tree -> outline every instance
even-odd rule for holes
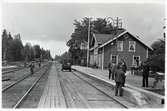
[[[60,62],[58,63],[62,63],[62,57],[58,55],[55,55],[54,60]]]
[[[59,56],[61,57],[57,56],[56,55],[57,59],[57,61],[58,59],[60,63],[66,62],[70,62],[71,64],[71,56],[69,52],[65,52],[61,55]]]
[[[8,32],[4,29],[2,36],[2,46],[3,60],[13,61],[22,60],[22,52],[21,54],[23,47],[21,39],[20,34],[17,34],[13,40],[13,38],[11,34],[10,35],[10,31],[8,35],[7,33]]]
[[[42,59],[48,59],[48,60],[52,59],[50,52],[50,50],[46,50],[42,48],[41,49],[41,55]]]
[[[33,48],[34,46],[35,54],[35,58],[40,58],[41,54],[41,50],[39,45],[34,45]]]
[[[31,57],[31,47],[32,47],[30,43],[26,43],[24,47],[24,50],[23,50],[25,61],[30,61]]]
[[[35,60],[35,51],[34,47],[30,47],[30,60],[33,61]]]
[[[8,35],[6,29],[3,30],[2,39],[2,59],[5,60],[6,60],[7,49],[8,43]]]
[[[2,58],[3,60],[14,61],[22,61],[20,60],[31,61],[36,59],[34,58],[47,59],[52,59],[50,52],[50,50],[46,50],[42,48],[41,50],[40,45],[37,44],[37,45],[32,46],[31,43],[26,43],[25,46],[23,46],[20,34],[16,34],[13,39],[12,35],[9,33],[11,32],[7,33],[6,29],[4,29],[2,35]]]
[[[13,61],[14,57],[13,56],[13,51],[12,49],[13,45],[12,47],[13,43],[13,38],[10,33],[11,32],[9,32],[7,40],[7,49],[6,56],[6,60]]]
[[[84,18],[80,21],[74,20],[74,24],[73,25],[75,26],[74,31],[71,36],[71,38],[67,43],[66,45],[70,47],[69,50],[70,54],[71,52],[71,56],[73,60],[74,61],[78,61],[74,63],[81,63],[79,62],[81,55],[80,44],[83,42],[88,41],[88,32],[89,18],[86,17]],[[91,30],[90,37],[90,41],[92,37],[93,32],[94,33],[110,34],[114,32],[112,31],[116,29],[110,24],[112,23],[108,24],[106,19],[100,18],[95,19],[97,20],[91,20],[90,25],[90,32]]]
[[[158,39],[158,40],[154,42],[151,46],[153,50],[151,51],[150,56],[147,60],[147,64],[151,67],[152,67],[152,69],[156,70],[154,71],[159,71],[164,72],[165,70],[165,39]]]
[[[15,35],[15,37],[12,42],[11,48],[10,48],[13,53],[12,56],[13,54],[13,61],[18,61],[23,60],[22,49],[23,51],[23,45],[21,39],[20,34],[16,34],[18,35]]]
[[[88,32],[89,18],[86,17],[84,18],[80,21],[74,20],[74,24],[73,24],[75,27],[74,31],[71,36],[71,39],[67,42],[67,46],[69,46],[69,47],[73,45],[73,44],[77,44],[77,45],[84,41],[89,41],[87,40],[88,38]],[[93,32],[94,33],[109,34],[110,34],[114,31],[112,30],[115,30],[113,25],[112,27],[111,23],[109,24],[107,24],[107,20],[102,18],[97,18],[96,20],[92,20],[90,23],[90,28],[91,32],[90,35],[91,33],[90,38]]]
[[[93,21],[93,32],[96,33],[107,34],[111,34],[112,30],[114,30],[114,28],[111,24],[107,24],[107,20],[102,18],[97,18],[97,19]]]

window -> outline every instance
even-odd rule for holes
[[[129,52],[135,52],[136,48],[136,42],[134,41],[129,41]]]
[[[110,59],[113,64],[117,64],[118,56],[116,55],[112,55],[111,54]]]
[[[133,56],[133,61],[132,66],[139,66],[140,64],[140,56]]]
[[[126,40],[128,38],[128,34],[125,34],[124,37]]]
[[[117,41],[117,51],[123,51],[123,41]]]

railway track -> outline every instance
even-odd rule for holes
[[[119,101],[119,99],[115,99],[119,97],[113,97],[114,95],[111,95],[105,92],[104,90],[99,88],[100,85],[94,84],[96,82],[96,83],[99,83],[99,81],[96,80],[93,80],[94,81],[94,83],[92,82],[92,80],[90,81],[90,80],[88,80],[88,77],[83,76],[81,74],[78,74],[73,71],[72,72],[61,72],[60,70],[59,73],[61,73],[61,74],[58,74],[60,76],[59,78],[60,78],[60,83],[63,91],[63,94],[66,102],[66,104],[68,108],[76,108],[77,107],[82,108],[83,107],[83,108],[91,108],[91,107],[94,107],[94,105],[92,105],[93,104],[93,102],[100,102],[96,104],[102,104],[104,102],[104,103],[107,101],[111,103],[109,106],[106,106],[106,107],[112,107],[112,105],[111,104],[115,104],[115,106],[113,105],[114,108],[116,106],[116,107],[119,107],[119,108],[126,108],[126,109],[131,108],[127,104],[124,104],[123,102]],[[94,98],[94,97],[91,98],[91,97],[87,97],[86,95],[89,95],[84,93],[89,93],[92,94],[91,91],[89,91],[89,90],[92,90],[92,92],[98,92],[94,95],[93,96],[96,96],[97,95],[97,97]],[[81,88],[79,88],[79,92],[78,89],[76,88],[81,87]],[[88,84],[84,86],[83,84]],[[76,77],[72,77],[72,75]],[[67,76],[67,77],[63,77],[63,76]],[[79,78],[75,80],[75,78]],[[80,104],[77,106],[76,104]],[[63,73],[66,73],[63,75]],[[100,106],[97,106],[97,107],[100,107]],[[88,87],[90,87],[90,89]],[[101,95],[100,97],[99,95]],[[103,107],[103,105],[102,106]]]
[[[9,88],[13,86],[27,78],[27,77],[32,76],[30,74],[26,74],[26,75],[14,82],[2,88],[2,92],[4,92]],[[43,67],[42,65],[42,67],[37,69],[34,73],[38,72],[40,70],[46,66],[45,64]],[[2,81],[3,81],[3,80],[2,79]]]
[[[26,68],[23,67],[21,68],[16,68],[8,70],[2,71],[2,75],[13,72],[18,71]]]
[[[108,94],[104,91],[99,88],[95,85],[89,82],[89,81],[75,73],[76,72],[72,72],[73,76],[74,75],[80,79],[94,88],[106,96],[119,104],[124,108],[128,109],[130,107],[122,103],[121,102],[110,95]]]
[[[40,79],[45,75],[43,74],[46,74],[49,68],[47,68],[44,72],[44,73],[39,76],[31,86],[26,92],[19,100],[13,107],[14,108],[19,108],[21,104],[22,104],[24,100],[29,94],[35,86]]]
[[[27,96],[38,82],[43,76],[44,75],[45,75],[50,67],[50,64],[48,64],[41,68],[37,71],[31,76],[27,76],[27,77],[20,81],[16,81],[18,82],[14,84],[9,87],[4,89],[2,93],[2,102],[3,107],[10,108],[19,108],[22,103]],[[13,98],[8,98],[11,97]]]

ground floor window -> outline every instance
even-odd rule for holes
[[[132,66],[139,66],[140,64],[140,56],[133,56],[133,59]]]
[[[116,55],[112,55],[111,54],[110,59],[113,64],[117,64],[118,58],[118,56]]]

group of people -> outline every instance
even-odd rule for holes
[[[122,87],[126,86],[125,85],[126,74],[125,76],[125,74],[127,70],[126,62],[122,59],[121,58],[120,62],[117,63],[119,64],[112,64],[110,61],[108,65],[109,75],[109,79],[115,80],[116,85],[115,86],[115,96],[123,96],[123,91]],[[142,73],[143,78],[142,83],[142,87],[148,87],[148,83],[149,71],[149,67],[144,61],[139,67],[139,69]]]
[[[116,85],[115,88],[115,96],[118,96],[118,92],[120,97],[121,96],[123,96],[123,92],[122,88],[125,84],[125,80],[126,76],[125,75],[127,68],[125,61],[122,59],[121,60],[118,64],[112,64],[111,61],[108,65],[109,71],[109,80],[112,76],[112,80],[115,80]]]
[[[35,65],[33,61],[29,66],[30,68],[31,75],[35,73],[34,72]]]
[[[35,62],[32,61],[29,65],[28,68],[29,66],[30,70],[31,75],[34,74]],[[41,61],[39,61],[38,63],[39,69],[41,66]],[[24,63],[24,67],[27,67],[27,63],[25,61]]]

